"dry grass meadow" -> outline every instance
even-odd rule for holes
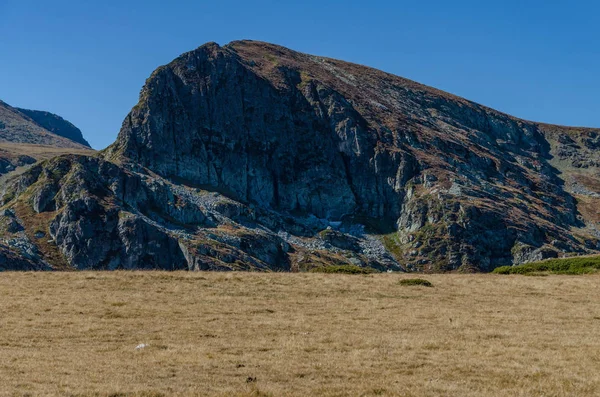
[[[152,396],[168,395],[251,396],[600,396],[600,275],[535,277],[490,275],[427,275],[434,287],[399,285],[399,280],[414,276],[391,274],[361,275],[149,272],[0,273],[0,395]],[[143,343],[150,346],[136,350],[136,346]]]

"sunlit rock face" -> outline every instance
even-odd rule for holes
[[[69,268],[186,268],[194,270],[302,270],[330,264],[349,264],[382,270],[481,271],[570,252],[589,253],[599,250],[599,224],[600,186],[597,130],[567,128],[523,121],[429,87],[367,67],[300,53],[267,43],[240,41],[222,47],[211,42],[157,69],[147,80],[138,103],[126,118],[116,142],[100,156],[71,158],[66,166],[54,161],[30,171],[6,188],[5,201],[15,208],[17,217],[31,217],[30,223],[51,212],[47,226],[54,245],[40,248],[40,258],[46,260],[53,249]],[[93,247],[93,241],[103,241],[102,247]]]

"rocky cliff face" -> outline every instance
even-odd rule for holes
[[[277,269],[295,271],[328,264],[353,264],[381,269],[438,271],[481,270],[569,253],[600,252],[598,202],[600,195],[598,130],[565,128],[523,121],[408,80],[355,64],[298,53],[275,45],[244,40],[221,47],[211,42],[154,71],[141,92],[140,100],[125,120],[117,141],[102,156],[58,158],[39,165],[5,187],[4,203],[25,230],[7,234],[6,241],[17,238],[37,248],[39,260],[51,267],[100,268]],[[40,245],[30,230],[38,227],[46,240]]]

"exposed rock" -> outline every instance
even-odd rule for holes
[[[354,237],[338,231],[329,228],[319,233],[320,237],[325,241],[335,247],[345,250],[352,251],[356,252],[360,250],[359,240]]]
[[[35,163],[37,160],[31,156],[14,154],[9,151],[0,149],[0,175],[8,173],[15,170],[16,168]]]
[[[552,248],[547,246],[537,248],[526,245],[523,245],[513,250],[515,258],[518,263],[524,263],[535,262],[540,261],[545,259],[556,258],[559,256],[559,252],[556,248]]]
[[[598,131],[546,125],[521,120],[423,85],[359,65],[303,54],[270,44],[242,40],[223,47],[211,43],[183,55],[152,73],[141,93],[139,102],[126,118],[116,142],[100,156],[64,156],[36,165],[6,186],[3,201],[10,207],[31,209],[31,218],[22,217],[27,231],[34,225],[45,224],[56,248],[39,246],[42,258],[49,261],[55,248],[71,267],[81,269],[148,268],[206,270],[302,270],[325,263],[366,265],[381,270],[437,271],[488,271],[498,266],[521,263],[569,253],[594,253],[600,248],[597,213],[593,213],[599,175]],[[575,182],[564,182],[567,175]]]
[[[21,271],[44,270],[49,270],[49,268],[42,263],[34,259],[27,258],[16,251],[3,244],[0,244],[0,271]]]
[[[141,217],[130,217],[126,218],[120,218],[118,226],[118,235],[122,246],[119,263],[113,259],[111,268],[138,269],[154,269],[175,270],[188,269],[188,264],[178,243],[178,240],[164,231],[146,222]]]

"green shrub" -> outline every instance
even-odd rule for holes
[[[396,232],[385,235],[382,236],[382,241],[385,247],[390,254],[397,260],[401,260],[403,255],[401,244],[399,241],[397,233]]]
[[[9,191],[7,192],[6,192],[2,199],[2,204],[5,205],[11,201],[15,198],[15,192],[13,191]]]
[[[330,266],[318,267],[314,268],[309,271],[315,273],[326,273],[349,274],[370,274],[375,272],[375,269],[371,268],[365,268],[354,265],[328,265]]]
[[[411,278],[409,279],[403,279],[399,281],[399,284],[405,286],[416,286],[433,287],[433,284],[429,281],[424,279],[416,278]]]
[[[600,270],[600,256],[594,256],[590,257],[576,257],[556,259],[551,259],[543,261],[514,266],[504,266],[494,269],[492,273],[499,274],[519,274],[523,275],[527,274],[545,272],[555,274],[561,274],[576,275],[593,273]]]

